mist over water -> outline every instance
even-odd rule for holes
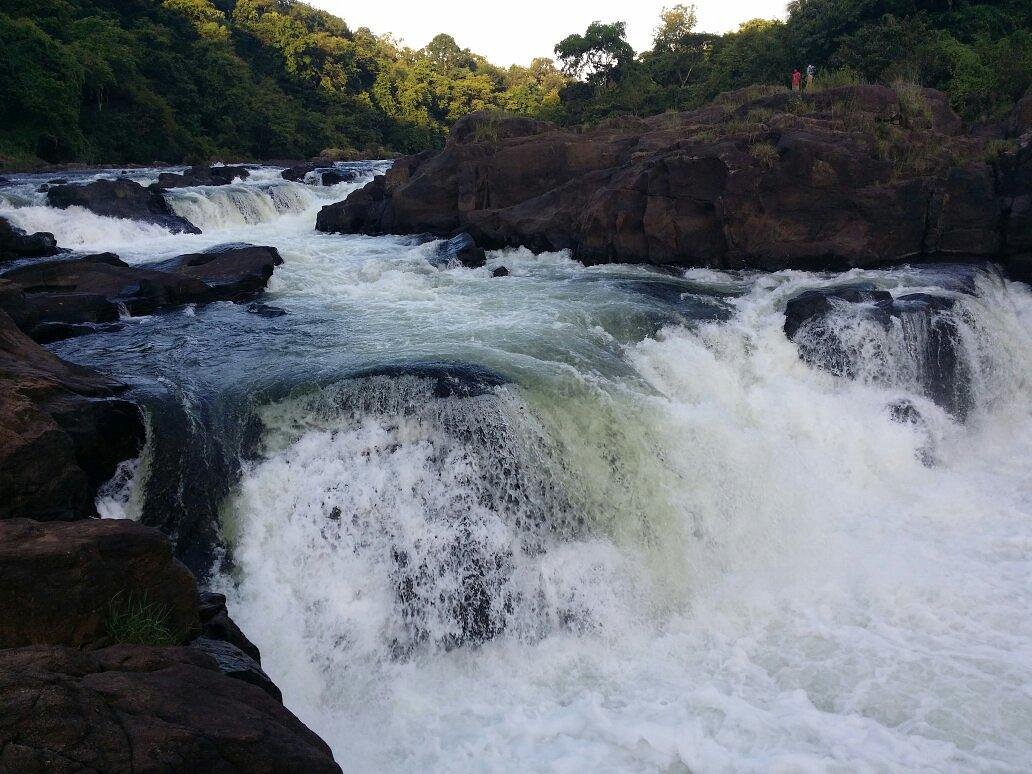
[[[126,330],[54,344],[61,356],[113,370],[144,390],[165,384],[193,416],[229,416],[223,406],[244,407],[256,417],[257,448],[242,457],[220,512],[227,559],[213,567],[212,583],[227,593],[232,616],[256,643],[289,708],[329,742],[345,771],[1021,771],[1032,758],[1032,403],[1032,292],[985,270],[931,266],[847,274],[668,272],[629,266],[583,267],[561,254],[491,252],[486,269],[434,268],[427,260],[436,247],[411,238],[325,235],[311,230],[319,205],[342,198],[356,183],[327,189],[282,181],[275,170],[260,170],[243,184],[169,192],[173,208],[204,231],[190,236],[43,206],[23,188],[1,192],[0,214],[27,228],[55,231],[62,246],[114,250],[133,264],[236,240],[275,245],[284,257],[263,300],[288,312],[270,321],[224,303],[128,321]],[[883,329],[845,305],[806,342],[832,342],[849,356],[848,373],[836,374],[805,361],[783,330],[786,301],[805,290],[860,281],[901,296],[922,291],[957,299],[950,314],[969,401],[963,417],[950,413],[925,390],[922,319],[906,316]],[[162,440],[152,435],[150,450],[105,495],[105,515],[139,515]],[[920,421],[896,421],[901,400],[913,407]],[[490,269],[503,264],[513,276],[492,279]]]

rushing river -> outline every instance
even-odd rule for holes
[[[137,264],[231,241],[277,246],[283,257],[263,301],[287,312],[268,319],[226,302],[126,320],[124,329],[51,345],[60,356],[119,374],[150,409],[149,448],[101,497],[103,513],[147,518],[183,538],[181,514],[208,511],[222,542],[206,569],[295,713],[329,742],[345,771],[1021,771],[1032,758],[1032,292],[991,272],[941,265],[833,275],[668,271],[621,265],[585,268],[564,255],[512,250],[490,253],[486,269],[434,267],[435,244],[414,238],[325,235],[313,231],[315,212],[358,185],[324,187],[285,182],[274,169],[260,169],[244,184],[168,192],[174,209],[203,229],[200,235],[171,235],[157,227],[46,207],[35,176],[0,192],[0,215],[29,230],[51,230],[65,248],[112,251]],[[955,313],[974,407],[960,422],[919,392],[910,332],[842,322],[856,377],[843,378],[806,364],[783,331],[785,301],[804,290],[860,280],[900,294],[924,290],[958,297]],[[891,407],[904,398],[921,413],[921,423],[894,422]],[[174,439],[162,429],[170,404],[192,431]],[[156,171],[132,172],[145,183]]]

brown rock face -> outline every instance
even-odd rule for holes
[[[196,649],[120,645],[88,652],[66,647],[32,647],[0,651],[0,770],[30,774],[37,772],[157,772],[162,771],[303,773],[340,772],[326,744],[261,688],[219,674],[215,659]]]
[[[16,519],[0,521],[0,648],[39,644],[55,644],[82,647],[105,642],[107,619],[134,602],[146,602],[161,616],[174,642],[182,642],[200,631],[196,579],[173,555],[170,542],[158,531],[129,520],[103,519],[74,522],[39,522]]]
[[[878,86],[834,88],[811,95],[733,93],[700,110],[641,119],[616,119],[594,127],[562,130],[542,122],[475,114],[457,123],[445,149],[400,159],[388,173],[318,214],[317,229],[336,232],[470,234],[484,247],[524,245],[536,250],[568,249],[585,262],[627,261],[725,267],[837,269],[891,263],[922,257],[966,256],[997,257],[1001,249],[1002,209],[981,141],[961,135],[962,126],[941,94],[928,89],[902,103],[894,90]],[[915,99],[924,103],[916,115],[911,106]]]
[[[119,461],[138,455],[146,434],[141,415],[134,404],[114,397],[126,388],[119,382],[57,358],[22,333],[8,315],[0,309],[0,518],[29,517],[40,520],[69,520],[96,516],[94,500],[98,485],[112,476]],[[18,311],[17,293],[0,281],[0,299]]]

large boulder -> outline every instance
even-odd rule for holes
[[[23,230],[11,224],[5,219],[0,216],[0,263],[21,258],[53,255],[60,252],[53,234],[46,232],[39,232],[28,234]]]
[[[685,113],[612,120],[590,128],[561,129],[540,121],[475,114],[457,122],[445,148],[400,159],[390,170],[341,202],[324,207],[317,218],[318,230],[348,233],[428,233],[448,238],[465,231],[483,248],[523,245],[535,250],[568,249],[585,262],[628,261],[723,267],[835,269],[900,262],[919,257],[963,255],[997,257],[1001,244],[1001,208],[990,167],[970,160],[980,155],[979,141],[961,134],[962,126],[943,95],[928,89],[918,95],[929,107],[921,121],[910,121],[896,91],[882,86],[853,86],[801,96],[782,92],[724,94],[716,103]]]
[[[5,272],[1,277],[23,293],[17,313],[19,324],[38,341],[50,341],[90,332],[118,320],[121,308],[134,315],[150,314],[164,308],[186,304],[219,301],[247,301],[259,294],[282,259],[275,248],[239,244],[215,247],[203,253],[187,254],[155,264],[130,266],[111,253],[75,257],[71,259],[35,262]],[[16,298],[0,294],[0,307],[11,313]]]
[[[150,188],[128,179],[121,178],[114,180],[98,180],[85,185],[60,185],[51,187],[47,193],[48,201],[51,206],[63,209],[73,206],[80,206],[101,216],[135,220],[156,224],[174,233],[200,233],[200,230],[183,217],[176,215],[157,187]]]
[[[229,184],[238,179],[243,180],[249,177],[249,170],[242,166],[214,166],[210,167],[194,166],[181,173],[160,173],[155,187],[163,189],[198,186],[221,186]]]
[[[206,298],[195,299],[199,301],[229,300],[234,301],[248,300],[264,289],[276,266],[281,265],[283,261],[277,250],[272,247],[243,244],[233,244],[213,247],[201,253],[185,254],[154,266],[183,278],[202,281],[209,289]]]
[[[114,640],[153,624],[150,634],[161,633],[163,644],[180,644],[199,633],[198,594],[194,576],[172,554],[171,543],[160,532],[130,520],[100,519],[75,522],[39,522],[23,519],[0,520],[0,611],[0,649],[42,643],[86,647]]]
[[[327,745],[279,702],[259,687],[220,674],[216,659],[193,647],[158,647],[119,645],[89,652],[57,645],[0,650],[0,770],[26,774],[81,771],[126,772],[191,771],[319,774],[340,772]]]
[[[97,515],[94,501],[98,486],[113,475],[118,462],[138,455],[146,434],[142,418],[135,405],[116,397],[127,388],[116,380],[61,360],[25,335],[6,312],[0,309],[0,493],[0,519],[23,517],[45,520],[82,519]],[[0,301],[13,299],[10,306],[17,312],[19,292],[0,287]]]

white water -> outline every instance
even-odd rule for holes
[[[425,379],[369,377],[302,394],[263,409],[263,448],[223,510],[236,570],[221,579],[235,619],[262,649],[264,667],[283,690],[286,704],[330,743],[345,771],[1024,771],[1032,759],[1032,354],[1032,292],[983,275],[975,298],[962,298],[961,327],[977,408],[962,424],[915,391],[911,359],[898,333],[850,327],[859,378],[842,379],[804,364],[782,330],[785,300],[807,288],[843,281],[804,273],[741,276],[687,272],[701,289],[738,291],[729,322],[669,323],[658,332],[641,321],[650,306],[624,284],[657,276],[632,267],[580,267],[564,257],[497,252],[488,266],[507,265],[513,277],[491,280],[488,270],[434,270],[423,258],[431,248],[399,239],[316,235],[310,229],[315,210],[332,192],[285,183],[297,191],[280,201],[265,191],[183,191],[174,206],[202,221],[203,236],[140,236],[124,254],[132,261],[237,239],[277,245],[285,256],[268,297],[325,340],[308,355],[313,370],[343,349],[370,363],[420,358],[471,361],[502,371],[514,382],[470,398],[433,399]],[[463,633],[453,608],[466,590],[497,630],[484,644],[454,646]],[[935,287],[926,269],[852,273],[900,295]],[[893,423],[887,406],[903,397],[919,408],[923,425]]]

